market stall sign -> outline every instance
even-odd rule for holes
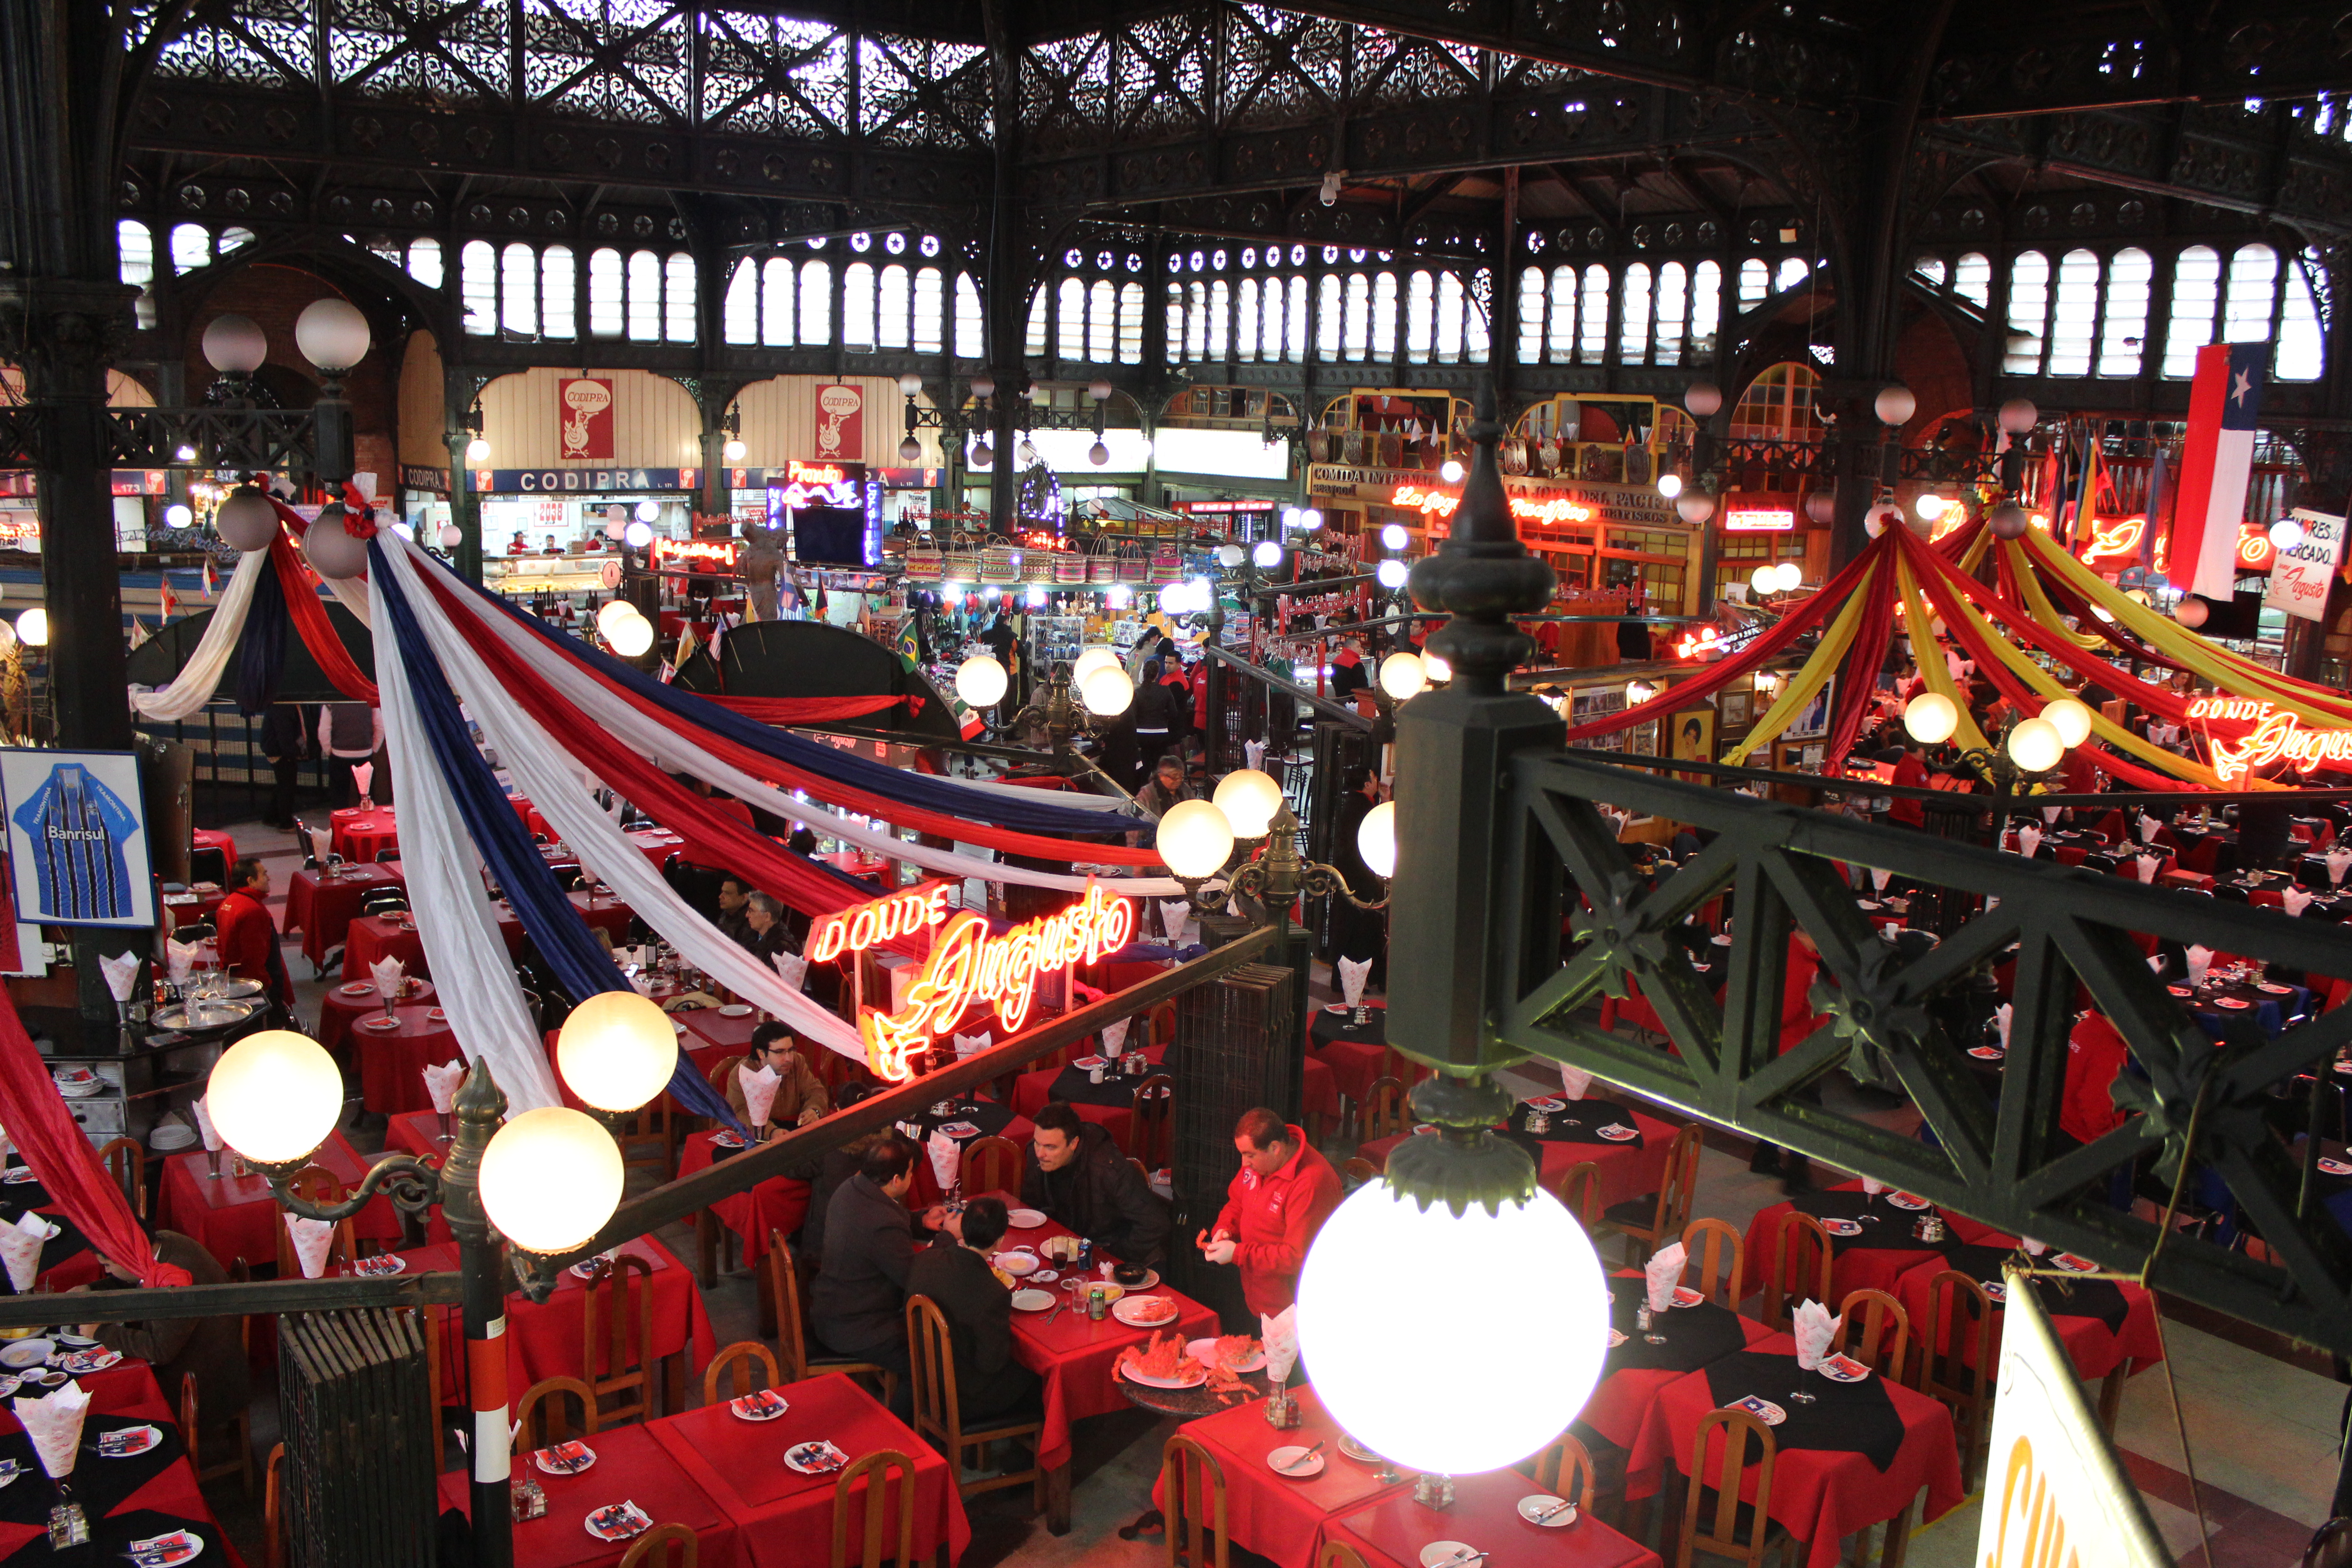
[[[1727,508],[1725,512],[1724,530],[1728,532],[1794,531],[1796,513],[1790,508]]]
[[[652,544],[656,562],[700,562],[710,563],[731,569],[735,565],[741,545],[741,541],[728,539],[682,541],[657,536]]]
[[[1090,882],[1084,899],[1067,910],[1014,926],[1002,936],[990,936],[986,917],[973,910],[947,915],[942,884],[936,899],[920,889],[845,913],[848,924],[839,940],[854,950],[863,916],[870,942],[881,941],[885,923],[920,921],[916,929],[929,929],[934,917],[943,921],[921,973],[908,988],[906,1006],[895,1014],[863,1008],[859,1023],[869,1068],[885,1081],[902,1082],[913,1075],[912,1060],[929,1051],[934,1039],[950,1035],[973,1005],[992,1004],[1003,1034],[1017,1033],[1026,1022],[1039,977],[1097,961],[1128,944],[1135,930],[1132,906]],[[821,933],[812,931],[811,957],[820,954]]]
[[[1513,517],[1519,521],[1543,525],[1586,522],[1599,515],[1593,508],[1579,499],[1559,495],[1547,496],[1513,493],[1506,497]],[[1387,503],[1401,510],[1420,511],[1424,517],[1450,518],[1460,505],[1460,494],[1413,484],[1397,486]]]
[[[787,463],[781,486],[774,483],[771,469],[771,508],[797,509],[814,507],[862,508],[865,465],[852,462],[804,462],[795,458]]]
[[[574,468],[470,469],[473,489],[478,493],[549,493],[579,494],[621,491],[690,490],[698,487],[702,472],[698,468]]]

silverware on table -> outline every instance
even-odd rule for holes
[[[1563,1499],[1559,1502],[1537,1515],[1533,1522],[1543,1523],[1573,1506],[1570,1500]]]
[[[1295,1457],[1293,1460],[1284,1467],[1285,1473],[1296,1473],[1298,1468],[1316,1457],[1328,1443],[1328,1438],[1318,1442],[1303,1453]]]

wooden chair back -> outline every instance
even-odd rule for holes
[[[1795,1306],[1806,1299],[1828,1304],[1832,1288],[1832,1252],[1829,1234],[1817,1218],[1792,1208],[1784,1213],[1772,1234],[1770,1267],[1765,1283],[1760,1319],[1768,1324],[1782,1330],[1792,1329]]]
[[[1168,1439],[1162,1452],[1161,1491],[1168,1568],[1229,1568],[1227,1518],[1227,1485],[1219,1460],[1199,1443],[1180,1434]]]
[[[681,1523],[658,1524],[639,1537],[620,1562],[620,1568],[698,1568],[698,1541],[692,1530]]]
[[[1172,1045],[1176,1036],[1179,1016],[1176,1004],[1171,1000],[1161,1003],[1152,1008],[1148,1016],[1150,1044],[1155,1046]]]
[[[605,1278],[589,1284],[583,1316],[584,1366],[601,1423],[607,1425],[649,1417],[653,1413],[651,1266],[644,1258],[625,1254],[615,1257]]]
[[[1679,1129],[1671,1143],[1653,1235],[1655,1239],[1677,1234],[1689,1223],[1695,1197],[1703,1132],[1699,1124],[1692,1121]]]
[[[234,1451],[230,1458],[207,1466],[205,1460],[205,1442],[197,1373],[191,1372],[183,1374],[179,1405],[180,1424],[188,1460],[199,1482],[221,1479],[233,1474],[239,1477],[245,1497],[251,1498],[254,1479],[251,1451],[249,1410],[233,1410],[222,1424],[227,1427]]]
[[[1147,1172],[1169,1166],[1172,1152],[1172,1109],[1174,1087],[1172,1076],[1156,1072],[1143,1079],[1134,1093],[1129,1153],[1142,1162]]]
[[[1573,1434],[1565,1433],[1536,1456],[1532,1479],[1538,1489],[1567,1500],[1582,1513],[1591,1510],[1594,1495],[1594,1465],[1588,1450]]]
[[[887,1561],[907,1568],[917,1568],[913,1547],[915,1481],[914,1461],[905,1452],[884,1448],[864,1456],[845,1468],[837,1479],[834,1495],[831,1568],[851,1568],[849,1536],[853,1507],[862,1513],[862,1550],[855,1561],[858,1568],[878,1568]],[[852,1501],[860,1481],[865,1482],[861,1496]],[[894,1510],[890,1501],[895,1483],[897,1505]]]
[[[1351,1548],[1337,1542],[1326,1542],[1318,1555],[1315,1568],[1366,1568],[1361,1556]]]
[[[1996,1309],[1979,1282],[1961,1272],[1945,1268],[1931,1278],[1927,1321],[1920,1328],[1916,1389],[1946,1405],[1953,1413],[1965,1483],[1973,1490],[1981,1451],[1989,1439],[1992,1388],[1995,1373]]]
[[[1832,1348],[1872,1367],[1878,1374],[1891,1382],[1908,1384],[1913,1381],[1907,1367],[1910,1328],[1906,1311],[1895,1297],[1877,1289],[1863,1289],[1850,1292],[1840,1308],[1840,1325]]]
[[[144,1218],[148,1212],[145,1178],[146,1160],[145,1148],[136,1140],[125,1137],[110,1140],[98,1151],[100,1159],[138,1217]]]
[[[1341,1169],[1343,1184],[1349,1191],[1379,1177],[1381,1171],[1370,1160],[1360,1157],[1351,1157],[1345,1162]]]
[[[992,1193],[1019,1194],[1024,1171],[1024,1155],[1019,1144],[999,1134],[971,1140],[962,1152],[960,1178],[966,1198]]]
[[[525,1454],[574,1438],[592,1436],[600,1430],[596,1397],[585,1381],[569,1376],[553,1376],[535,1384],[521,1395],[515,1405],[516,1447]]]
[[[944,1316],[928,1297],[910,1296],[905,1308],[912,1378],[913,1427],[949,1460],[950,1471],[963,1497],[1024,1483],[1033,1489],[1033,1506],[1043,1508],[1046,1473],[1033,1462],[1043,1419],[1016,1420],[965,1431],[961,1410],[952,1340]],[[1010,1436],[1028,1438],[1033,1451],[1031,1468],[968,1479],[964,1477],[966,1452]]]
[[[783,1385],[777,1357],[759,1341],[742,1341],[727,1346],[719,1351],[706,1369],[703,1381],[702,1404],[708,1405]]]
[[[1698,1424],[1675,1568],[1689,1568],[1695,1552],[1738,1560],[1750,1568],[1760,1566],[1769,1533],[1769,1510],[1776,1449],[1770,1429],[1747,1410],[1725,1408],[1709,1412]],[[1742,1533],[1742,1479],[1751,1445],[1760,1450],[1754,1494]],[[1719,1436],[1720,1468],[1709,1467],[1710,1444]]]
[[[776,1387],[814,1376],[833,1373],[874,1377],[879,1381],[883,1401],[887,1405],[895,1394],[896,1373],[876,1363],[827,1357],[812,1362],[807,1350],[807,1323],[803,1312],[795,1258],[782,1231],[772,1231],[767,1260],[772,1298],[777,1317],[778,1362]]]
[[[286,1447],[282,1442],[272,1447],[266,1462],[263,1500],[265,1533],[263,1568],[284,1568],[283,1474]]]
[[[1577,1163],[1562,1173],[1552,1188],[1554,1194],[1589,1233],[1598,1222],[1601,1212],[1599,1198],[1599,1163],[1594,1161],[1584,1161]]]
[[[1363,1142],[1370,1142],[1403,1133],[1410,1126],[1405,1100],[1406,1091],[1402,1082],[1395,1077],[1382,1076],[1369,1086],[1360,1109],[1360,1128]]]
[[[1697,1289],[1712,1302],[1737,1312],[1744,1297],[1743,1239],[1738,1230],[1725,1220],[1711,1217],[1694,1220],[1685,1226],[1679,1238],[1686,1252],[1682,1282]]]

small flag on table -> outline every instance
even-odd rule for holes
[[[162,619],[168,620],[178,606],[178,602],[166,576],[162,582],[159,594],[159,605]]]
[[[201,579],[203,595],[207,599],[214,597],[216,586],[216,579],[214,561],[208,556],[204,562]]]

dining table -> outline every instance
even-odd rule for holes
[[[1384,1075],[1395,1075],[1409,1088],[1428,1071],[1388,1047],[1385,1036],[1386,1003],[1376,1001],[1369,1004],[1367,1022],[1356,1024],[1352,1010],[1343,1004],[1331,1004],[1317,1008],[1310,1016],[1307,1058],[1330,1069],[1336,1093],[1360,1107],[1376,1081]]]
[[[798,1231],[808,1214],[813,1190],[811,1182],[775,1175],[762,1180],[750,1190],[721,1198],[697,1215],[698,1269],[705,1283],[715,1281],[715,1234],[705,1222],[704,1215],[732,1231],[740,1238],[745,1266],[756,1268],[768,1252],[772,1233],[789,1237]],[[688,1132],[680,1145],[677,1179],[683,1179],[741,1152],[746,1146],[740,1135],[724,1127]]]
[[[1924,1241],[1914,1232],[1917,1222],[1933,1207],[1923,1200],[1892,1190],[1871,1194],[1857,1181],[1801,1194],[1764,1207],[1753,1217],[1744,1237],[1747,1284],[1760,1291],[1767,1282],[1781,1218],[1794,1209],[1822,1221],[1829,1235],[1832,1256],[1831,1301],[1824,1303],[1833,1309],[1855,1289],[1873,1289],[1891,1294],[1904,1274],[1926,1263],[1934,1262],[1966,1241],[1960,1227],[1947,1215],[1946,1238],[1937,1242]],[[1789,1257],[1784,1289],[1795,1290],[1800,1300],[1812,1297],[1812,1283],[1795,1277],[1796,1258]]]
[[[1334,1514],[1325,1524],[1320,1542],[1352,1549],[1368,1568],[1423,1568],[1424,1550],[1438,1542],[1453,1542],[1487,1555],[1483,1561],[1498,1568],[1661,1568],[1659,1554],[1586,1512],[1555,1524],[1532,1524],[1518,1511],[1522,1500],[1546,1493],[1516,1469],[1504,1469],[1454,1478],[1454,1501],[1442,1510],[1416,1501],[1410,1485],[1386,1489],[1375,1498]]]
[[[981,1096],[969,1100],[953,1102],[950,1114],[941,1117],[927,1113],[918,1120],[924,1131],[925,1154],[914,1163],[914,1184],[908,1205],[919,1210],[948,1198],[950,1184],[942,1180],[928,1151],[930,1136],[944,1132],[958,1147],[958,1175],[960,1182],[961,1158],[974,1142],[998,1136],[1016,1144],[1025,1161],[1034,1128],[1033,1121],[1000,1102]]]
[[[2163,1342],[2150,1293],[2132,1281],[2064,1278],[2098,1272],[2090,1259],[2054,1252],[2032,1260],[2057,1276],[2035,1283],[2040,1301],[2079,1379],[2096,1383],[2119,1371],[2137,1373],[2163,1360]],[[2017,1254],[2017,1238],[1982,1232],[1942,1258],[1906,1272],[1893,1292],[1909,1318],[1915,1345],[1926,1346],[1934,1279],[1945,1270],[1958,1271],[1987,1288],[1994,1301],[1993,1349],[1997,1357],[2007,1295],[2002,1265]],[[1973,1321],[1963,1325],[1962,1363],[1973,1366]]]
[[[341,973],[347,983],[367,977],[373,963],[388,957],[402,960],[409,974],[430,975],[420,932],[412,915],[404,914],[362,917],[352,921],[347,931]],[[635,915],[627,905],[609,897],[573,890],[567,897],[587,924],[604,932],[615,943],[625,934]],[[492,911],[502,941],[510,955],[520,955],[528,937],[521,919],[506,900],[496,900]]]
[[[1343,1431],[1320,1403],[1311,1385],[1301,1385],[1290,1394],[1299,1418],[1296,1426],[1278,1428],[1267,1424],[1265,1399],[1255,1397],[1186,1422],[1181,1432],[1216,1457],[1225,1478],[1227,1532],[1231,1542],[1286,1568],[1313,1568],[1324,1524],[1332,1517],[1411,1483],[1408,1476],[1382,1482],[1380,1460],[1360,1460],[1340,1452]],[[1297,1477],[1275,1471],[1268,1456],[1277,1447],[1310,1448],[1319,1445],[1321,1463],[1313,1474]],[[1155,1483],[1154,1507],[1164,1506],[1164,1496]]]
[[[7,1154],[5,1170],[0,1170],[0,1225],[13,1226],[27,1214],[40,1215],[54,1228],[39,1253],[34,1289],[37,1292],[64,1292],[98,1280],[103,1268],[87,1236],[70,1217],[62,1213],[40,1180],[17,1152]],[[0,1297],[17,1293],[4,1271],[0,1271]]]
[[[302,933],[301,953],[311,963],[314,972],[322,972],[325,958],[346,941],[352,921],[359,918],[367,897],[379,891],[405,889],[404,868],[397,862],[370,862],[298,870],[289,879],[283,918],[283,931]]]
[[[383,1011],[383,1000],[371,978],[363,977],[329,986],[321,996],[315,1037],[325,1049],[339,1055],[354,1025],[372,1016],[382,1017]],[[407,975],[394,1005],[437,1005],[437,994],[430,980]]]
[[[1775,1462],[1767,1516],[1806,1546],[1806,1568],[1836,1568],[1843,1538],[1891,1520],[1905,1530],[1922,1489],[1927,1492],[1926,1520],[1937,1519],[1964,1500],[1961,1470],[1952,1415],[1944,1404],[1871,1373],[1850,1384],[1800,1371],[1793,1337],[1777,1333],[1675,1380],[1657,1392],[1628,1461],[1627,1497],[1635,1500],[1659,1494],[1669,1474],[1690,1479],[1698,1425],[1710,1412],[1750,1399],[1759,1402],[1775,1442]],[[1759,1467],[1750,1464],[1742,1475],[1741,1497],[1754,1501]],[[1679,1517],[1679,1498],[1668,1500],[1669,1529]],[[1722,1461],[1716,1448],[1703,1474],[1712,1478]],[[1810,1405],[1790,1397],[1801,1390],[1815,1396]]]
[[[2218,1040],[2234,1022],[2251,1020],[2265,1037],[2274,1037],[2284,1032],[2288,1020],[2308,1013],[2313,994],[2307,987],[2272,981],[2263,977],[2226,974],[2209,968],[2201,977],[2180,976],[2182,983],[2167,984],[2167,993],[2188,1006],[2200,1027]]]
[[[394,1005],[388,1024],[381,1008],[361,1018],[351,1027],[348,1037],[352,1056],[356,1057],[364,1109],[385,1115],[431,1110],[431,1100],[422,1069],[465,1060],[444,1009],[423,1000]]]
[[[200,1148],[166,1158],[161,1181],[159,1211],[163,1226],[189,1236],[227,1268],[241,1258],[253,1268],[273,1267],[278,1255],[277,1233],[283,1215],[266,1179],[257,1173],[237,1176],[232,1154],[221,1152],[221,1177],[210,1178],[206,1153]],[[310,1159],[348,1189],[360,1182],[371,1162],[362,1158],[338,1129]],[[388,1198],[379,1193],[352,1218],[353,1237],[360,1240],[394,1241],[404,1235],[399,1216]]]
[[[1092,1082],[1087,1070],[1074,1065],[1043,1068],[1016,1076],[1009,1101],[1015,1114],[1033,1119],[1048,1102],[1067,1102],[1081,1119],[1102,1126],[1122,1151],[1129,1150],[1132,1142],[1134,1097],[1138,1088],[1160,1070],[1168,1047],[1159,1045],[1129,1051],[1108,1066],[1102,1083]],[[1152,1065],[1150,1073],[1129,1074],[1118,1070],[1120,1063],[1138,1057]],[[1088,1037],[1090,1049],[1095,1037]]]
[[[1654,1314],[1650,1330],[1641,1330],[1636,1321],[1645,1299],[1645,1277],[1640,1269],[1624,1269],[1610,1276],[1610,1342],[1594,1391],[1575,1424],[1622,1450],[1633,1448],[1658,1391],[1677,1379],[1769,1336],[1775,1331],[1767,1324],[1711,1301],[1698,1300]]]
[[[1543,1122],[1530,1123],[1530,1103],[1522,1101],[1496,1131],[1527,1150],[1537,1160],[1539,1182],[1553,1186],[1580,1163],[1595,1163],[1599,1207],[1603,1208],[1661,1190],[1675,1129],[1616,1102],[1596,1099],[1571,1100],[1547,1095],[1533,1103],[1559,1109],[1534,1112]],[[1381,1138],[1359,1146],[1358,1154],[1383,1170],[1389,1154],[1412,1132]]]
[[[512,1458],[514,1479],[536,1481],[545,1496],[546,1512],[535,1519],[513,1521],[513,1568],[618,1568],[634,1540],[604,1541],[585,1528],[589,1516],[618,1501],[633,1502],[657,1524],[684,1524],[696,1537],[698,1568],[739,1568],[743,1562],[739,1525],[657,1436],[654,1422],[612,1426],[582,1438],[594,1457],[590,1468],[569,1475],[545,1467],[548,1450],[517,1451]],[[469,1473],[462,1466],[439,1477],[440,1507],[470,1516],[471,1489]]]
[[[354,807],[337,809],[330,815],[331,848],[351,861],[373,863],[383,849],[397,847],[396,813],[393,807]]]

